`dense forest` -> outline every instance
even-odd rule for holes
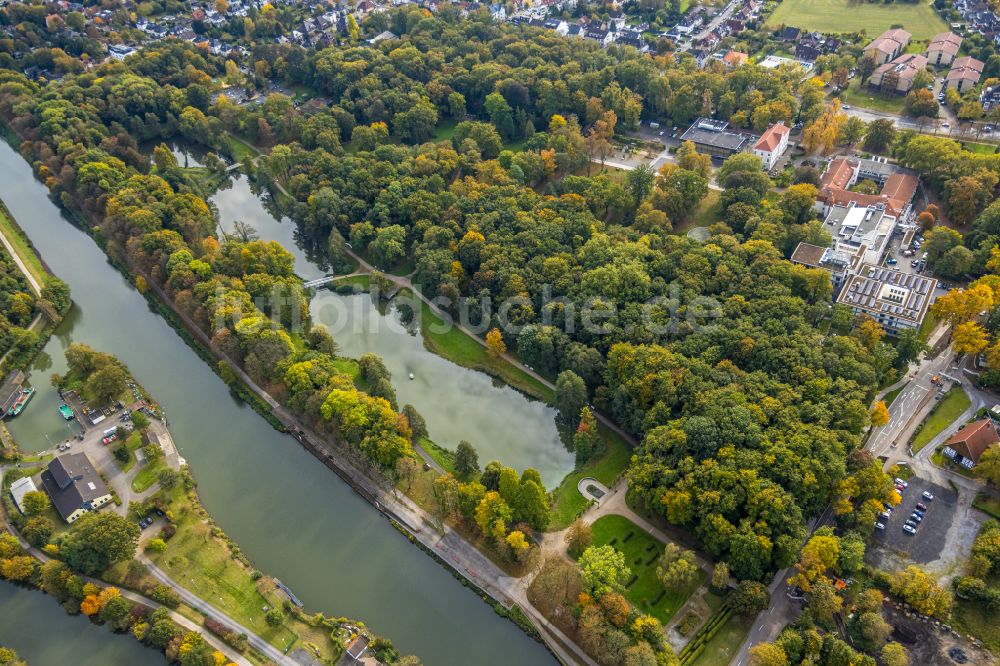
[[[292,305],[278,315],[284,325],[308,318],[308,305],[291,271],[291,255],[273,243],[215,238],[212,211],[199,196],[169,186],[137,143],[180,134],[212,145],[228,131],[276,146],[260,165],[260,177],[284,187],[293,199],[283,203],[316,242],[336,247],[347,236],[385,263],[415,256],[418,280],[428,294],[447,296],[456,308],[464,300],[520,298],[511,312],[506,344],[545,372],[570,371],[584,380],[596,404],[643,440],[629,473],[634,494],[701,538],[709,552],[730,561],[735,576],[758,579],[794,561],[806,518],[817,514],[843,486],[848,456],[867,422],[867,398],[895,361],[895,351],[876,336],[823,335],[814,327],[827,309],[829,281],[824,273],[792,265],[782,257],[801,239],[826,240],[812,217],[810,185],[792,187],[778,198],[764,198],[771,184],[754,159],[731,161],[722,172],[724,219],[704,244],[668,232],[708,191],[705,158],[690,153],[659,174],[638,170],[624,182],[585,175],[603,124],[636,123],[645,105],[684,121],[706,104],[728,106],[755,125],[765,107],[788,119],[799,110],[782,75],[747,67],[728,74],[680,63],[615,57],[594,47],[472,20],[433,19],[400,12],[393,16],[412,43],[334,49],[311,54],[285,76],[309,82],[339,103],[307,114],[279,95],[245,109],[207,91],[233,68],[185,44],[167,42],[124,64],[114,63],[40,87],[14,72],[2,75],[0,112],[25,140],[22,148],[53,193],[95,222],[109,249],[154,283],[257,380],[302,412],[327,421],[386,471],[409,452],[409,426],[386,397],[363,394],[334,364],[335,343],[318,328],[296,340],[254,305],[254,298],[282,289]],[[446,114],[461,120],[450,142],[423,143]],[[585,309],[602,313],[598,331],[579,320]],[[712,299],[711,318],[694,317],[700,299]],[[519,152],[502,149],[528,135]]]

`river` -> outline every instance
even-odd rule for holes
[[[57,666],[162,665],[168,663],[161,654],[137,642],[131,634],[114,635],[108,627],[95,625],[84,616],[68,616],[55,599],[39,591],[19,587],[6,583],[0,584],[0,645],[13,649],[32,666]]]
[[[556,411],[543,402],[532,399],[480,372],[467,369],[426,350],[418,327],[403,325],[395,307],[381,313],[366,295],[347,296],[321,289],[310,304],[314,320],[328,327],[344,354],[357,358],[371,351],[382,357],[393,378],[399,405],[412,404],[425,419],[430,437],[440,446],[454,450],[462,439],[475,445],[482,465],[491,460],[498,460],[521,471],[527,467],[537,468],[546,487],[553,489],[575,466],[574,454],[563,444],[556,426]],[[210,199],[218,209],[222,228],[230,231],[237,219],[254,228],[263,240],[277,240],[294,255],[297,274],[307,279],[324,275],[326,266],[317,263],[314,253],[303,249],[294,223],[286,218],[277,220],[253,192],[246,176],[238,173],[227,188],[220,190]],[[181,160],[186,153],[175,147],[175,152]]]
[[[8,425],[24,450],[40,450],[68,434],[57,412],[58,399],[48,380],[51,373],[65,371],[63,351],[74,339],[119,356],[162,404],[181,453],[191,464],[205,507],[259,568],[287,583],[310,609],[331,615],[356,617],[392,639],[401,652],[418,654],[428,665],[449,664],[552,664],[551,655],[454,579],[449,572],[414,547],[377,512],[289,437],[276,432],[253,410],[231,397],[226,386],[108,262],[94,241],[64,219],[26,163],[9,145],[0,141],[0,195],[53,271],[71,286],[76,311],[61,324],[32,369],[31,379],[38,392],[25,412]],[[0,621],[0,644],[14,644],[11,625]],[[62,610],[52,605],[53,623]],[[21,656],[31,661],[34,656],[26,650]]]

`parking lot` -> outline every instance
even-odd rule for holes
[[[902,501],[888,520],[879,519],[887,527],[883,530],[875,530],[873,543],[904,555],[909,559],[919,564],[925,564],[940,558],[946,542],[946,537],[955,520],[958,506],[958,494],[950,489],[913,476],[909,482],[909,486],[901,491]],[[909,518],[919,501],[928,506],[924,519],[917,528],[916,534],[909,534],[903,530],[903,525]],[[933,501],[924,500],[921,496],[925,490],[935,495]]]

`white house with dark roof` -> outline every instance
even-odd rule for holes
[[[73,523],[87,513],[98,509],[112,500],[110,492],[85,453],[70,453],[56,458],[49,463],[48,467],[41,475],[41,481],[55,508],[67,523]]]

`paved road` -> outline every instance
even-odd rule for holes
[[[982,406],[995,403],[995,398],[974,386],[965,370],[968,359],[956,359],[954,352],[948,346],[935,356],[921,358],[917,366],[898,382],[880,393],[878,398],[902,384],[904,388],[890,406],[890,422],[871,434],[866,446],[875,456],[887,456],[886,467],[901,461],[908,463],[919,477],[943,485],[951,481],[959,488],[960,496],[968,506],[982,485],[978,480],[968,479],[933,465],[929,460],[934,449],[949,437]],[[914,456],[910,454],[906,444],[912,432],[936,403],[934,396],[937,390],[929,380],[934,375],[949,375],[958,380],[972,400],[970,407]],[[775,640],[780,632],[799,612],[799,603],[788,597],[785,591],[785,582],[794,572],[792,568],[778,574],[770,584],[771,602],[768,608],[758,616],[739,651],[730,663],[736,666],[747,665],[749,647],[754,645]],[[948,329],[942,325],[930,334],[928,344],[932,347],[943,343]],[[826,522],[828,510],[811,527],[811,532]],[[949,530],[947,537],[949,543],[960,536],[958,529]]]
[[[990,134],[983,133],[984,128],[996,125],[990,122],[978,122],[972,123],[960,122],[948,111],[942,107],[942,111],[946,116],[942,118],[932,119],[928,122],[919,122],[914,118],[892,113],[877,111],[865,108],[853,107],[845,111],[847,115],[860,118],[867,123],[881,119],[892,119],[899,130],[911,130],[927,134],[966,140],[975,139],[994,142],[998,139],[996,129]],[[947,123],[949,127],[942,127]]]

